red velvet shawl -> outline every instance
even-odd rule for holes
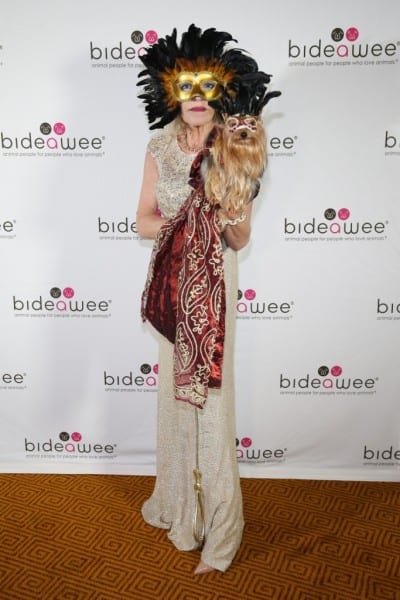
[[[221,388],[224,335],[225,331],[225,292],[221,238],[216,208],[206,200],[200,170],[201,162],[210,150],[206,149],[197,155],[192,165],[189,182],[194,189],[174,218],[168,220],[161,228],[154,245],[146,284],[142,299],[142,319],[148,321],[174,345],[174,381],[176,398],[202,408],[207,400],[208,388]]]

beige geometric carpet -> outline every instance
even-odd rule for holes
[[[141,503],[151,494],[154,483],[153,477],[90,475],[37,475],[3,474],[0,478],[0,600],[251,600],[400,600],[400,487],[398,483],[353,482],[255,479],[242,479],[246,526],[242,546],[231,568],[224,574],[218,572],[194,577],[193,571],[199,559],[199,552],[178,552],[167,539],[165,531],[153,528],[144,523],[140,514]]]

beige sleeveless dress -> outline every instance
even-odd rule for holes
[[[198,547],[193,532],[195,499],[193,470],[196,466],[196,432],[195,411],[198,411],[199,433],[198,459],[201,473],[205,522],[205,542],[202,549],[201,558],[204,562],[223,572],[229,567],[240,544],[243,530],[242,498],[236,457],[233,370],[235,311],[238,285],[237,280],[237,253],[228,247],[224,252],[224,264],[226,292],[226,329],[224,351],[222,389],[210,391],[204,410],[199,410],[186,403],[175,400],[173,385],[173,345],[160,335],[157,452],[157,476],[153,495],[143,504],[142,513],[145,521],[154,526],[169,530],[168,537],[179,550],[192,550]],[[187,183],[191,165],[195,155],[187,154],[180,149],[175,137],[162,132],[150,141],[148,150],[156,161],[159,177],[156,188],[158,204],[163,216],[170,218],[174,216],[192,189]]]

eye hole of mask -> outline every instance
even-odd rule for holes
[[[226,121],[226,125],[230,131],[231,130],[234,131],[239,125],[239,119],[236,117],[229,117]]]
[[[200,83],[200,88],[206,92],[214,90],[218,84],[219,83],[213,80],[210,80]]]
[[[244,122],[247,127],[253,130],[255,130],[257,127],[257,119],[253,117],[247,117],[249,118],[244,118]]]
[[[182,83],[178,83],[178,86],[179,90],[185,93],[190,92],[193,88],[193,84],[188,82],[180,82]]]

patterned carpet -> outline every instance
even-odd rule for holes
[[[235,562],[225,574],[216,572],[196,577],[192,572],[199,559],[198,553],[181,553],[174,549],[163,531],[153,528],[142,522],[139,507],[152,490],[154,479],[149,477],[104,476],[30,475],[2,474],[0,478],[0,600],[231,600],[235,599],[284,600],[344,600],[348,599],[387,600],[400,599],[400,496],[398,483],[386,483],[242,479],[246,522],[244,540]]]

